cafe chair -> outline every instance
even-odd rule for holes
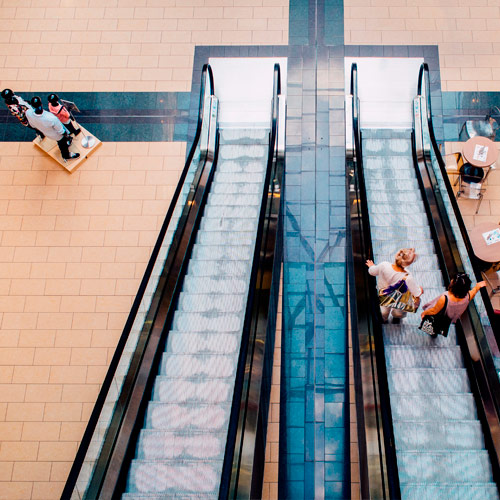
[[[478,201],[475,214],[478,213],[485,189],[483,186],[486,177],[482,168],[472,166],[469,163],[465,163],[459,168],[458,179],[459,186],[456,195],[457,199],[460,197]]]
[[[453,153],[445,155],[443,157],[445,161],[445,167],[447,172],[450,177],[452,176],[455,177],[454,184],[455,186],[458,182],[458,178],[460,170],[464,163],[463,155],[459,152],[455,152],[457,153]]]
[[[482,274],[489,287],[491,290],[490,295],[500,294],[500,271],[495,271],[493,267],[485,271],[482,271]]]

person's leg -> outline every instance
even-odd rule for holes
[[[383,306],[380,307],[383,321],[386,322],[388,321],[389,315],[391,311],[391,309],[387,307]]]
[[[81,131],[81,129],[76,129],[73,124],[71,120],[68,123],[64,124],[71,134],[75,135],[75,136],[79,134]]]
[[[407,314],[406,312],[398,309],[393,309],[391,310],[392,316],[392,323],[397,324],[401,322],[401,319],[405,318]]]
[[[66,160],[78,158],[81,155],[78,153],[73,153],[69,151],[69,144],[68,139],[67,137],[63,137],[62,139],[58,141],[58,145],[61,152],[62,158]]]

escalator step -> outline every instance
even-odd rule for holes
[[[397,168],[389,168],[385,166],[378,169],[371,169],[366,171],[365,174],[366,181],[372,183],[378,182],[379,179],[393,179],[397,178],[403,180],[414,180],[415,176],[415,172],[409,169],[400,170]]]
[[[166,351],[178,354],[189,354],[218,353],[233,354],[238,351],[240,344],[240,338],[239,334],[231,333],[183,332],[172,330],[168,334]]]
[[[431,235],[429,226],[423,227],[424,226],[416,227],[410,227],[403,225],[390,226],[388,225],[372,226],[371,231],[373,240],[383,241],[388,240],[393,241],[396,237],[399,239],[406,239],[410,240],[419,239],[429,239]]]
[[[232,394],[232,384],[224,380],[209,378],[203,374],[196,380],[181,380],[163,376],[157,376],[154,383],[152,400],[157,402],[168,403],[197,403],[212,404],[227,403],[231,402]]]
[[[218,460],[224,459],[225,443],[227,435],[223,433],[192,433],[189,435],[181,435],[175,432],[168,431],[148,430],[143,429],[140,433],[137,448],[137,458],[145,460],[155,460],[162,459],[167,460],[178,459],[192,461],[202,461],[208,458]]]
[[[234,314],[221,316],[223,315],[189,313],[180,313],[175,315],[172,328],[184,332],[196,332],[200,331],[226,333],[241,331],[242,323],[242,318]]]
[[[239,244],[244,245],[252,245],[255,237],[254,233],[249,231],[244,232],[228,231],[214,232],[216,231],[209,231],[207,232],[202,232],[197,235],[196,244],[205,245],[231,245],[235,246]]]
[[[200,231],[239,231],[251,231],[255,229],[255,223],[254,219],[243,217],[242,218],[230,216],[222,219],[203,217],[200,224]]]
[[[370,214],[385,215],[390,215],[394,213],[396,205],[397,207],[397,215],[412,215],[421,212],[422,208],[422,204],[418,202],[397,203],[395,202],[390,203],[377,201],[370,201]]]
[[[263,158],[253,159],[237,161],[233,159],[223,159],[218,162],[215,175],[215,179],[218,179],[217,175],[220,173],[234,173],[232,174],[250,173],[255,174],[255,178],[254,183],[256,183],[258,179],[262,179],[266,167],[266,163]]]
[[[206,294],[207,293],[220,293],[229,294],[233,293],[240,294],[247,293],[248,285],[245,280],[234,277],[219,277],[221,278],[210,276],[185,276],[183,292]],[[205,265],[211,265],[208,261]]]
[[[231,404],[221,403],[216,405],[200,404],[175,404],[152,402],[150,401],[147,408],[144,428],[162,430],[190,433],[198,431],[209,432],[222,432],[227,428],[230,412]]]
[[[214,218],[218,220],[222,218],[228,218],[251,219],[256,220],[258,213],[258,207],[225,206],[214,206],[206,205],[204,212],[204,218]]]
[[[250,128],[246,129],[230,128],[219,128],[220,136],[220,145],[236,143],[237,144],[263,144],[267,145],[269,142],[269,129]]]
[[[227,205],[236,206],[243,206],[245,207],[260,206],[261,198],[258,194],[253,195],[245,194],[218,194],[212,193],[208,200],[206,206],[229,206]]]
[[[388,375],[390,389],[395,393],[402,394],[406,393],[410,394],[425,393],[467,393],[471,391],[467,372],[465,368],[452,370],[436,369],[413,369],[405,368],[403,369],[389,370]]]
[[[411,214],[406,214],[405,217],[401,217],[398,212],[399,207],[393,207],[393,214],[384,214],[370,213],[370,222],[372,227],[389,227],[395,236],[399,234],[398,227],[404,227],[412,230],[417,228],[428,229],[427,215],[419,210],[418,212]]]
[[[440,336],[433,338],[416,328],[416,325],[407,324],[409,316],[400,324],[396,325],[388,324],[383,326],[384,334],[384,345],[398,346],[425,347],[450,347],[456,345],[456,337],[455,326],[451,326],[447,337]],[[420,320],[420,315],[421,309],[419,309],[416,315],[418,323]]]
[[[448,452],[417,452],[401,451],[398,457],[398,468],[400,476],[400,482],[405,483],[411,481],[424,481],[428,483],[448,483],[487,482],[491,480],[492,476],[491,466],[487,450],[475,451],[466,451],[454,450],[452,453]]]
[[[423,422],[406,420],[402,421],[395,420],[393,424],[395,437],[397,436],[397,444],[399,449],[408,451],[431,450],[441,451],[448,450],[483,450],[485,447],[482,429],[480,422],[474,420],[454,421],[449,423],[436,421],[431,421]]]
[[[419,190],[418,189],[418,185],[415,180],[415,183],[411,183],[411,189],[401,189],[397,188],[393,185],[384,189],[377,184],[376,187],[367,189],[367,200],[371,203],[375,202],[382,203],[396,204],[410,202],[422,202],[422,198]],[[406,185],[410,184],[406,181]]]
[[[232,355],[202,354],[181,354],[164,352],[162,356],[159,374],[173,378],[191,379],[210,378],[220,378],[233,376],[236,368],[237,357]]]
[[[401,394],[391,394],[391,404],[393,420],[409,420],[418,419],[423,422],[427,421],[462,420],[472,420],[477,418],[477,413],[473,396],[474,395],[465,393],[459,394],[441,394],[421,393],[417,395]]]
[[[446,484],[413,483],[409,483],[401,484],[401,497],[407,500],[436,500],[440,499],[473,500],[498,500],[498,490],[496,484],[492,482],[476,483],[463,483],[459,484],[451,483]]]
[[[401,248],[415,247],[418,255],[431,255],[435,253],[434,244],[432,239],[417,239],[405,240],[398,238],[391,241],[374,241],[372,245],[374,253],[379,254],[387,254],[393,256]]]
[[[463,367],[463,360],[460,347],[454,345],[447,347],[424,347],[396,346],[386,345],[386,352],[387,366],[390,368],[437,368],[446,369]]]
[[[267,159],[268,152],[268,148],[266,145],[256,144],[240,144],[236,145],[221,145],[219,152],[218,162],[226,160],[233,160],[237,159],[238,162],[244,162],[253,160],[257,158]]]
[[[170,498],[177,493],[192,498],[192,494],[202,495],[208,499],[217,495],[220,482],[220,476],[222,469],[222,461],[212,461],[205,463],[200,463],[189,461],[153,461],[149,460],[141,461],[132,460],[127,483],[127,492],[132,493],[160,493]]]
[[[240,182],[228,183],[219,183],[215,182],[211,190],[211,193],[222,195],[233,194],[256,194],[260,196],[262,195],[262,185],[259,183],[244,183]]]
[[[401,177],[400,174],[406,170],[415,176],[415,168],[413,164],[413,160],[411,156],[393,155],[374,155],[367,154],[363,156],[363,166],[366,178],[381,171],[387,173],[387,177],[392,178],[398,177],[401,178],[411,178],[409,177]]]
[[[207,276],[223,278],[224,277],[240,277],[245,275],[248,271],[250,263],[246,262],[215,260],[211,261],[209,266],[206,261],[195,260],[191,259],[188,267],[187,274],[194,276]]]
[[[232,313],[242,311],[245,305],[246,294],[236,294],[232,293],[224,294],[199,294],[182,292],[180,295],[177,310],[187,312],[211,312],[218,311]]]
[[[234,183],[250,183],[248,184],[261,183],[264,179],[264,173],[252,173],[246,172],[242,173],[224,172],[220,171],[215,174],[214,178],[214,182],[217,183],[229,184]]]

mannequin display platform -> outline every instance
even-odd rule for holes
[[[69,148],[70,153],[77,153],[81,154],[78,158],[65,160],[62,157],[61,152],[56,141],[47,137],[42,139],[38,136],[33,140],[33,144],[41,149],[56,161],[66,170],[71,173],[78,169],[93,152],[101,146],[102,142],[83,127],[75,122],[74,121],[74,126],[81,129],[81,133],[74,137]],[[87,141],[93,145],[90,147],[82,147],[82,140]],[[94,140],[89,141],[90,137]]]

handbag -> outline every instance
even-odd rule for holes
[[[380,290],[379,291],[379,298],[380,306],[396,309],[407,312],[416,312],[420,303],[420,299],[414,297],[408,289],[405,279],[406,277],[392,285]]]
[[[443,307],[437,314],[433,315],[428,315],[423,318],[419,327],[418,328],[429,335],[435,337],[439,334],[447,338],[449,328],[451,324],[451,319],[446,315],[446,311],[448,302],[447,296],[445,294],[445,303]]]

